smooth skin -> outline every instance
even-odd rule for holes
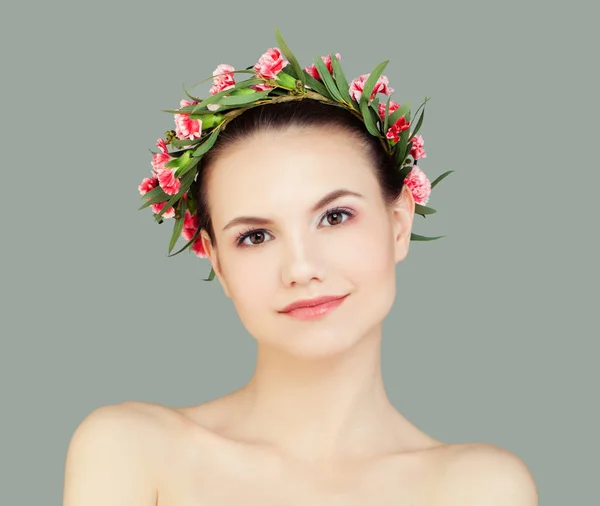
[[[256,341],[258,354],[254,375],[245,386],[227,395],[199,405],[174,408],[151,403],[127,402],[98,408],[83,421],[73,435],[67,456],[63,506],[267,506],[400,505],[423,506],[538,506],[538,497],[532,475],[519,456],[487,443],[446,444],[426,434],[404,417],[388,400],[382,379],[381,358],[382,322],[392,307],[396,293],[396,265],[408,255],[415,203],[407,187],[391,207],[385,205],[368,159],[358,141],[345,132],[330,129],[293,127],[283,131],[262,131],[229,148],[214,161],[208,183],[210,205],[217,242],[215,247],[203,231],[203,243],[225,294],[231,299],[245,328]],[[342,305],[320,319],[301,321],[279,312],[293,300],[332,294],[348,295]],[[318,208],[313,207],[324,196],[342,188],[361,195],[344,195]],[[227,224],[241,216],[262,218],[259,222]]]

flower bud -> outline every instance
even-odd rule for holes
[[[218,125],[223,121],[224,117],[223,113],[214,113],[210,114],[197,115],[199,116],[196,118],[201,120],[202,128],[205,129],[211,128]]]
[[[280,72],[275,78],[280,86],[289,90],[296,90],[297,88],[296,79],[290,75],[284,72]]]
[[[176,139],[176,133],[174,130],[170,130],[165,132],[165,144],[170,144],[172,140]]]

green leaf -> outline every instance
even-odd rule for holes
[[[204,281],[212,281],[215,277],[215,273],[214,268],[211,267],[211,270],[209,274],[209,277],[204,279]]]
[[[400,107],[390,115],[389,120],[389,125],[390,127],[394,125],[401,117],[406,115],[410,109],[410,104],[408,103]]]
[[[222,114],[226,111],[239,108],[239,106],[233,105],[225,106],[221,105],[216,112],[211,111],[207,108],[204,108],[198,112],[190,115],[190,119],[202,119],[202,117],[211,114]],[[212,125],[213,127],[218,125]],[[203,127],[203,131],[205,130]],[[254,89],[253,92],[254,94]]]
[[[190,160],[190,151],[185,151],[182,155],[169,161],[169,162],[165,163],[165,168],[173,168],[178,169],[185,166]]]
[[[436,240],[446,236],[442,236],[428,237],[411,233],[411,240],[418,241],[427,241]]]
[[[177,169],[176,168],[175,175],[176,177],[181,178],[187,173],[193,169],[198,163],[199,162],[199,158],[193,157],[189,163],[184,166]]]
[[[264,91],[258,92],[248,95],[243,95],[229,96],[221,98],[217,103],[227,106],[235,105],[236,106],[249,104],[257,101],[265,97],[269,94],[270,90],[266,90]]]
[[[254,76],[248,79],[241,81],[235,83],[234,87],[223,91],[224,94],[229,94],[234,93],[238,90],[250,88],[250,87],[260,83],[264,82],[264,78],[257,78],[255,73]]]
[[[230,73],[236,74],[238,73],[249,74],[255,74],[253,75],[257,74],[252,70],[253,66],[251,66],[246,69],[242,70],[236,70]],[[194,88],[208,81],[209,81],[213,80],[215,76],[210,76],[197,83],[190,88]],[[187,90],[184,85],[182,85],[186,94],[191,97],[187,91]]]
[[[180,215],[178,219],[176,219],[173,227],[173,231],[169,245],[168,254],[170,254],[174,247],[178,239],[181,235],[184,223],[186,206],[186,203],[184,199],[181,199],[181,204],[178,211]]]
[[[399,174],[403,179],[404,180],[408,175],[412,169],[413,167],[410,165],[406,165],[399,170]]]
[[[297,78],[301,80],[303,86],[305,85],[303,70],[299,63],[297,59],[284,40],[278,28],[276,28],[276,36],[280,50],[290,63],[291,66],[295,73]]]
[[[389,129],[389,109],[391,101],[391,95],[386,102],[386,107],[384,117],[384,124],[383,131],[384,135],[386,134]]]
[[[331,54],[331,59],[334,76],[337,87],[344,101],[349,105],[355,104],[349,93],[349,85],[346,78],[344,74],[340,63],[335,54]]]
[[[230,96],[234,96],[247,94],[251,94],[257,91],[249,87],[261,83],[265,81],[262,79],[251,79],[238,84],[244,84],[244,86],[237,86],[228,90]],[[248,84],[246,87],[247,82],[252,84]]]
[[[168,257],[170,257],[175,256],[179,254],[189,247],[195,240],[200,233],[200,229],[197,229],[193,236],[190,239],[185,245],[176,252],[168,255]]]
[[[412,132],[411,134],[411,138],[415,136],[418,132],[420,129],[423,122],[425,109],[424,111],[423,109],[420,116],[416,126]]]
[[[199,138],[195,138],[193,139],[175,139],[171,140],[170,144],[176,147],[191,146],[200,142],[202,140]]]
[[[224,120],[225,116],[221,112],[205,113],[204,111],[200,114],[191,114],[189,119],[195,119],[201,121],[201,129],[206,131],[217,126]]]
[[[198,158],[204,155],[215,143],[218,136],[220,132],[220,128],[215,128],[207,140],[194,151],[193,157]]]
[[[371,114],[371,110],[367,102],[362,102],[362,99],[359,106],[363,119],[363,121],[367,129],[373,136],[377,137],[381,137],[381,135],[377,128],[376,124]]]
[[[238,90],[246,89],[256,84],[263,83],[265,79],[253,78],[236,83],[234,88],[227,89],[210,96],[204,99],[192,96],[187,93],[189,97],[200,103],[185,106],[175,110],[167,109],[161,111],[174,114],[193,114],[198,113],[199,109],[202,113],[207,110],[206,105],[218,102],[220,98],[229,95],[235,95]]]
[[[373,70],[367,79],[363,88],[363,91],[361,95],[360,103],[366,103],[370,102],[370,97],[377,82],[383,71],[389,62],[389,60],[381,63]]]
[[[196,97],[189,92],[188,91],[185,87],[186,86],[182,85],[184,92],[187,96],[189,98],[193,101],[200,102],[201,102],[202,99],[198,97]]]
[[[399,142],[398,141],[399,150],[397,154],[398,158],[397,162],[401,164],[406,158],[407,154],[408,142],[408,138],[410,134],[410,130],[408,129],[401,132]]]
[[[369,106],[371,110],[371,115],[376,126],[378,125],[379,137],[385,136],[380,132],[383,128],[383,122],[379,113],[379,101],[378,97],[375,97]]]
[[[430,97],[425,97],[423,102],[421,103],[419,107],[415,113],[415,117],[416,117],[420,110],[425,107],[426,103],[430,100]]]
[[[226,94],[230,96],[235,90],[240,89],[247,88],[251,86],[256,84],[263,83],[265,79],[254,79],[249,79],[236,84],[234,88],[227,89],[219,92],[204,99],[199,103],[195,105],[182,108],[182,110],[187,110],[187,107],[193,107],[189,112],[193,113],[197,113],[201,109],[205,108],[209,104],[221,103],[221,100],[226,97]]]
[[[330,94],[334,99],[339,102],[343,102],[343,99],[333,79],[326,66],[322,60],[320,56],[314,59],[315,65],[320,76],[322,80]]]
[[[166,197],[165,200],[168,198],[160,186],[156,186],[156,187],[149,191],[144,195],[140,196],[140,198],[145,200],[153,198],[156,196],[160,195]]]
[[[431,183],[431,187],[432,189],[440,182],[450,174],[456,171],[452,170],[449,170],[441,175],[437,178]]]
[[[286,74],[294,79],[299,79],[297,75],[296,76],[296,71],[293,69],[291,65],[286,65],[280,72],[277,76],[279,76],[281,73]]]
[[[398,142],[394,144],[393,149],[395,159],[396,163],[398,166],[402,166],[403,164],[404,159],[402,157],[403,153],[403,149]]]
[[[437,212],[436,210],[430,207],[415,203],[415,213],[421,215],[428,215],[433,214]]]
[[[194,171],[189,171],[181,180],[181,184],[179,192],[171,197],[160,212],[157,214],[155,214],[155,219],[159,222],[162,218],[163,214],[179,200],[181,199],[184,193],[188,190],[192,183],[196,174]]]
[[[381,138],[383,138],[386,136],[381,133],[381,118],[378,112],[377,112],[372,108],[370,108],[370,112],[373,124],[376,126],[378,133],[377,137]]]
[[[160,189],[162,193],[158,193],[154,196],[150,198],[141,206],[140,206],[138,210],[140,210],[150,206],[150,205],[166,201],[169,197],[161,188]]]
[[[274,97],[277,96],[288,96],[290,95],[288,90],[284,89],[275,88],[271,90],[270,91],[270,96]]]
[[[374,97],[374,98],[369,105],[376,114],[378,118],[380,118],[379,113],[379,99],[378,97]]]
[[[168,153],[173,157],[178,157],[182,155],[187,151],[189,151],[189,149],[179,149],[179,150]]]
[[[189,114],[194,106],[185,106],[180,109],[173,110],[169,109],[164,109],[160,111],[173,114],[183,114],[181,113]]]
[[[325,86],[320,82],[312,76],[305,71],[303,71],[306,84],[308,86],[313,90],[318,93],[325,97],[333,100],[333,98],[330,94]]]
[[[412,141],[410,142],[408,142],[406,147],[405,150],[406,155],[404,156],[407,157],[409,153],[410,155],[410,150],[412,149],[412,145],[413,145]]]

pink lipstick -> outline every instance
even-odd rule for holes
[[[282,313],[295,318],[303,320],[308,320],[318,318],[333,311],[333,310],[341,305],[347,296],[348,295],[338,296],[322,297],[315,299],[299,301],[289,305],[281,311]]]

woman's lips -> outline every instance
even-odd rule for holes
[[[338,299],[324,303],[309,307],[302,307],[290,310],[290,311],[283,313],[284,314],[298,319],[305,320],[313,319],[321,317],[331,312],[343,303],[347,296],[347,295]]]

